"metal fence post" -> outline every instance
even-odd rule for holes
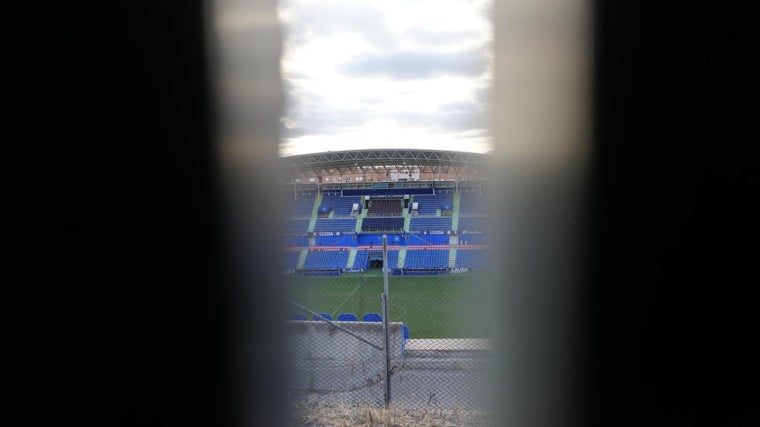
[[[384,288],[384,292],[381,297],[382,301],[382,312],[384,335],[384,349],[385,355],[384,359],[385,377],[385,405],[388,406],[390,402],[390,364],[389,331],[389,321],[388,298],[389,297],[388,276],[389,267],[387,265],[387,235],[382,235],[383,253],[383,266]]]
[[[389,327],[387,318],[388,314],[387,295],[382,293],[383,317],[384,341],[384,363],[385,377],[384,375],[385,389],[384,398],[386,407],[389,405],[391,396],[390,395],[391,391],[390,384],[390,364],[389,331]]]
[[[384,234],[382,237],[383,253],[383,269],[384,291],[385,295],[389,295],[388,276],[389,267],[387,264],[388,260],[387,259],[387,235]]]

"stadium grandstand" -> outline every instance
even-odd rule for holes
[[[486,203],[488,199],[489,185],[487,173],[488,154],[429,150],[376,149],[306,154],[281,158],[281,195],[285,207],[281,230],[284,237],[285,263],[283,270],[290,274],[322,276],[360,272],[383,267],[382,248],[382,235],[387,235],[389,248],[387,266],[393,275],[441,275],[457,272],[487,270],[488,264],[485,260],[490,244]]]

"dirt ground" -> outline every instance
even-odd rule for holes
[[[496,426],[488,412],[437,408],[433,406],[421,408],[408,408],[392,406],[388,408],[366,406],[338,405],[322,406],[314,404],[301,404],[293,407],[290,426],[327,427],[379,426],[386,427],[423,427]]]

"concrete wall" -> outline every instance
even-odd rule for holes
[[[329,323],[324,321],[288,321],[287,325],[291,381],[290,390],[296,395],[320,395],[332,401],[379,403],[383,401],[384,351],[373,347]],[[383,348],[383,323],[363,322],[337,322],[340,326]],[[391,358],[396,359],[402,356],[402,336],[401,323],[391,322],[389,326],[389,334]]]
[[[291,400],[325,404],[340,403],[381,405],[384,401],[384,352],[323,321],[287,321],[291,382],[289,389]],[[488,378],[491,374],[490,342],[486,340],[439,339],[435,340],[407,340],[406,349],[402,351],[402,338],[401,323],[391,322],[390,327],[391,365],[391,401],[397,405],[415,407],[437,406],[482,409],[488,405]],[[356,322],[337,322],[341,326],[382,348],[383,342],[382,323]]]

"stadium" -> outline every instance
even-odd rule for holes
[[[377,405],[385,394],[378,379],[388,377],[382,373],[382,299],[386,274],[389,282],[388,308],[390,363],[397,368],[391,380],[395,391],[393,401],[420,407],[436,396],[439,404],[475,407],[481,404],[488,344],[477,318],[484,275],[488,272],[491,241],[486,207],[489,190],[487,170],[489,154],[428,150],[378,150],[315,153],[281,158],[282,181],[281,196],[285,214],[282,220],[284,272],[292,305],[288,316],[292,349],[293,394],[325,403],[370,402]],[[383,235],[387,243],[387,256],[383,255]]]
[[[447,338],[478,335],[463,322],[441,321],[457,317],[475,299],[478,280],[472,279],[487,271],[490,240],[485,206],[488,194],[487,154],[428,150],[358,150],[309,154],[282,158],[284,172],[281,194],[285,208],[282,223],[285,253],[283,272],[290,276],[291,295],[331,318],[361,319],[362,313],[378,312],[378,296],[382,291],[382,268],[387,267],[392,278],[392,318],[406,323],[417,338]],[[383,266],[382,235],[388,236],[387,266]],[[314,318],[313,314],[297,309],[293,318]]]
[[[282,225],[286,246],[285,269],[288,273],[306,276],[340,275],[369,271],[382,268],[381,235],[387,235],[389,248],[387,264],[393,275],[445,275],[454,272],[482,271],[487,268],[484,254],[489,244],[487,220],[483,206],[488,193],[486,170],[488,154],[421,150],[362,150],[311,154],[282,158],[286,163],[284,170],[290,171],[282,190],[286,215]]]

